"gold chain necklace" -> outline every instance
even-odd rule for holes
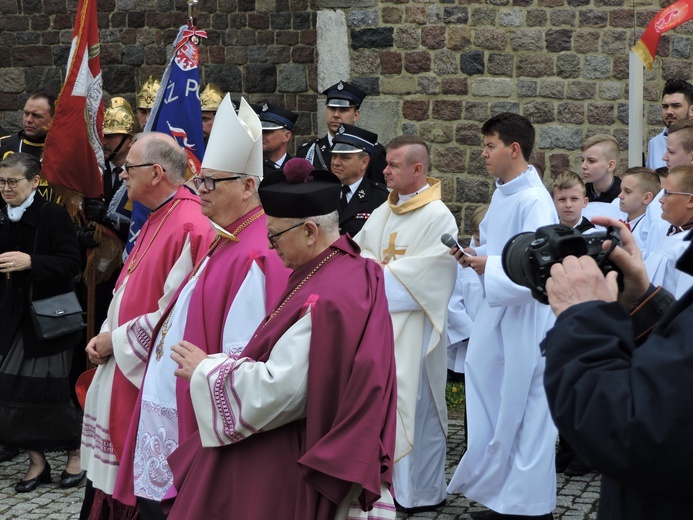
[[[339,250],[335,250],[326,257],[303,279],[291,292],[282,302],[272,313],[267,319],[263,325],[263,328],[277,315],[286,304],[302,287],[315,273],[336,255],[341,252]]]
[[[132,254],[132,259],[128,267],[128,275],[132,273],[139,265],[144,257],[147,253],[156,237],[167,219],[181,201],[181,199],[177,199],[173,204],[166,214],[165,214],[155,231],[146,248],[140,257],[139,253],[143,242],[138,242],[136,250]],[[149,219],[147,222],[147,229],[149,226]],[[142,235],[143,239],[144,235]]]
[[[259,212],[245,220],[231,233],[231,237],[224,237],[217,235],[211,244],[207,252],[197,263],[189,275],[188,282],[196,276],[203,262],[217,252],[221,250],[232,241],[238,242],[240,240],[236,236],[251,223],[264,215],[264,210],[260,210]],[[170,321],[175,309],[175,303],[167,315],[161,329],[161,338],[155,349],[156,360],[158,361],[162,358],[164,351],[164,342],[167,334],[170,328]]]

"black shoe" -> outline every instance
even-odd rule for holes
[[[78,486],[86,477],[86,472],[84,469],[77,474],[73,474],[69,473],[66,470],[61,473],[59,486],[62,488],[70,488]]]
[[[555,460],[556,470],[557,473],[563,473],[568,466],[575,457],[575,454],[572,448],[564,438],[560,437],[557,451]]]
[[[591,472],[592,470],[579,456],[575,456],[571,462],[570,462],[563,473],[567,476],[583,476]]]
[[[433,511],[442,507],[446,506],[446,499],[442,499],[444,500],[439,503],[434,505],[420,506],[409,508],[405,507],[401,505],[395,500],[395,505],[397,509],[408,514],[411,514],[424,512]]]
[[[19,454],[19,449],[12,449],[2,445],[0,445],[0,463],[12,460],[15,457]]]
[[[481,511],[475,511],[469,513],[470,517],[475,520],[494,520],[502,517],[502,515],[492,510],[483,510]]]
[[[20,493],[24,493],[34,491],[40,484],[45,483],[52,483],[51,470],[50,466],[47,461],[44,469],[40,475],[32,479],[28,480],[22,480],[18,482],[15,486],[16,492]]]

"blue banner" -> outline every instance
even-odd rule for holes
[[[161,86],[158,90],[152,110],[144,131],[156,131],[172,135],[186,152],[188,156],[188,177],[198,173],[204,153],[204,141],[202,127],[201,105],[199,95],[199,59],[197,43],[200,37],[206,37],[205,31],[200,31],[195,27],[181,26],[175,41],[172,57],[162,77]],[[149,209],[134,201],[129,237],[125,247],[124,258],[130,253],[141,228],[150,213]]]

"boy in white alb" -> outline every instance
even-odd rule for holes
[[[670,228],[644,262],[651,283],[656,286],[660,285],[678,299],[693,285],[693,277],[677,269],[675,263],[688,247],[688,242],[684,240],[687,231],[693,227],[693,165],[673,167],[664,181],[664,187],[663,194],[659,200],[662,208],[662,218],[670,224]]]
[[[643,167],[634,167],[626,170],[622,179],[621,190],[619,197],[619,209],[628,216],[626,222],[639,249],[644,253],[647,244],[650,221],[646,212],[647,208],[660,190],[660,182],[659,177],[653,170]]]

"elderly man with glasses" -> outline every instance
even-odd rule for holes
[[[175,374],[190,381],[191,394],[197,415],[212,418],[200,426],[200,436],[193,436],[168,459],[173,471],[177,495],[168,519],[211,518],[322,520],[368,518],[395,519],[395,510],[390,490],[394,445],[396,399],[393,337],[385,294],[382,269],[359,255],[359,247],[347,236],[338,235],[339,180],[329,172],[317,171],[304,159],[291,159],[282,171],[267,175],[260,186],[260,197],[267,216],[268,239],[285,265],[293,270],[286,288],[239,356],[208,356],[184,342],[174,348],[173,361],[181,366]]]
[[[184,186],[187,156],[171,136],[156,132],[136,135],[120,175],[125,184],[129,199],[145,205],[151,212],[116,283],[114,295],[100,333],[88,342],[87,351],[90,359],[98,368],[87,394],[82,435],[82,465],[87,471],[89,480],[81,517],[87,518],[92,507],[102,513],[113,509],[112,495],[125,447],[126,436],[145,369],[154,327],[182,282],[187,279],[192,269],[205,254],[214,234],[208,220],[200,213],[200,198]]]
[[[216,230],[216,236],[203,258],[169,304],[155,330],[145,373],[114,495],[115,500],[131,507],[138,505],[141,520],[164,518],[160,504],[174,480],[166,459],[188,438],[215,420],[200,413],[191,400],[189,382],[173,375],[178,366],[171,358],[172,348],[181,343],[199,348],[203,355],[221,355],[236,359],[285,286],[289,273],[275,253],[268,249],[264,214],[257,191],[263,172],[260,120],[243,99],[237,117],[228,94],[219,106],[202,165],[201,176],[193,178],[202,203],[202,213]]]

